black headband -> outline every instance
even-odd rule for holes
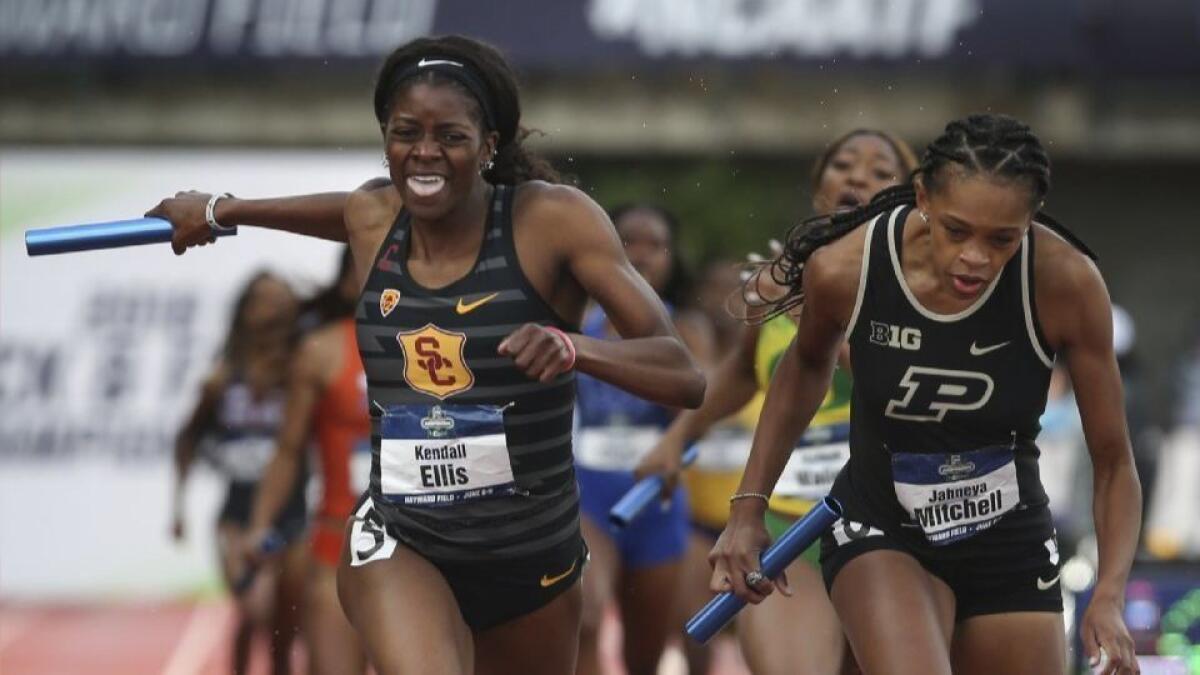
[[[412,77],[431,71],[445,76],[463,85],[476,100],[482,110],[485,126],[485,131],[498,130],[495,120],[493,100],[489,89],[470,63],[446,57],[432,55],[424,57],[402,69],[398,70],[389,83],[389,91],[394,91],[404,81]]]

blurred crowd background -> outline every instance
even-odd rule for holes
[[[377,62],[398,44],[423,34],[464,33],[501,47],[521,69],[525,123],[557,168],[604,206],[630,201],[658,203],[677,215],[697,306],[720,307],[735,264],[809,213],[811,164],[831,139],[860,126],[888,130],[920,149],[949,121],[975,111],[1007,112],[1030,124],[1052,153],[1053,186],[1045,207],[1095,249],[1114,303],[1114,333],[1125,384],[1129,422],[1146,499],[1143,545],[1129,590],[1128,621],[1142,653],[1174,656],[1200,667],[1200,551],[1200,208],[1200,2],[1193,0],[461,0],[0,0],[0,603],[72,602],[203,595],[217,588],[208,532],[219,489],[215,478],[188,493],[194,536],[182,547],[170,543],[166,521],[172,440],[215,354],[235,290],[260,268],[277,270],[304,293],[332,275],[338,251],[330,244],[252,231],[176,260],[164,246],[38,259],[26,258],[21,237],[27,228],[134,217],[177,190],[228,191],[247,197],[349,189],[385,171],[370,99]],[[1043,474],[1054,501],[1064,553],[1064,589],[1085,602],[1094,560],[1087,456],[1067,377],[1059,377],[1044,419]]]

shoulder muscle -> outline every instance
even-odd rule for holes
[[[867,227],[860,226],[844,236],[816,250],[807,262],[804,277],[806,304],[818,306],[825,315],[832,319],[843,329],[847,328],[857,296],[863,264],[863,251]]]
[[[1111,306],[1106,286],[1096,264],[1072,245],[1044,226],[1035,224],[1036,231],[1032,234],[1036,237],[1034,268],[1035,289],[1039,321],[1047,338],[1053,348],[1069,347],[1082,333],[1095,335],[1099,330],[1111,336]]]
[[[580,190],[571,186],[546,183],[542,181],[530,181],[519,186],[514,201],[514,220],[520,221],[523,225],[535,228],[544,241],[560,247],[571,244],[585,245],[578,239],[583,236],[595,244],[596,239],[620,246],[620,242],[603,209],[590,197]]]
[[[344,212],[345,226],[354,260],[360,288],[365,285],[368,273],[392,223],[402,207],[401,197],[389,181],[381,184],[378,178],[368,182],[350,194],[347,199]]]

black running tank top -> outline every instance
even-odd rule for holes
[[[250,485],[257,484],[274,453],[277,434],[282,421],[285,393],[281,387],[275,387],[258,398],[240,373],[235,373],[221,395],[212,430],[206,438],[204,454],[219,472],[232,482]]]
[[[407,273],[411,217],[402,209],[385,240],[370,271],[356,311],[357,340],[366,374],[371,413],[372,468],[368,493],[381,517],[403,542],[429,559],[452,561],[503,559],[533,555],[579,535],[578,501],[571,442],[575,389],[573,370],[544,385],[517,370],[511,358],[496,353],[500,342],[525,322],[574,331],[537,293],[518,264],[513,235],[512,206],[515,187],[495,186],[477,262],[465,276],[441,289],[425,289]],[[503,429],[514,483],[511,494],[431,506],[410,504],[387,494],[381,485],[381,438],[383,410],[397,406],[434,411],[420,422],[436,436],[441,425],[448,425],[443,409],[475,405],[503,406]],[[454,447],[418,448],[418,484],[437,486],[454,482],[465,452]]]
[[[911,534],[912,541],[946,550],[948,544],[1007,527],[1045,508],[1047,501],[1037,470],[1039,418],[1044,410],[1053,357],[1037,323],[1032,267],[1034,252],[1033,227],[1023,239],[1016,254],[970,307],[953,315],[937,314],[922,306],[906,284],[901,266],[904,223],[912,207],[904,206],[876,218],[868,225],[859,290],[848,332],[854,375],[851,422],[851,458],[832,491],[867,509],[866,516],[885,529]],[[984,539],[1003,535],[991,532]]]

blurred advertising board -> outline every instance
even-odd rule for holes
[[[811,67],[863,62],[907,67],[927,63],[1012,66],[1053,72],[1111,70],[1163,74],[1193,72],[1200,67],[1200,10],[1189,0],[1049,2],[1042,0],[763,0],[506,0],[500,3],[471,0],[0,0],[0,58],[44,60],[114,59],[132,61],[175,59],[240,60],[298,60],[324,65],[341,61],[374,61],[404,41],[426,34],[464,33],[498,44],[524,66],[557,70],[686,62],[767,59]]]
[[[303,296],[334,275],[340,249],[329,242],[243,227],[236,236],[176,258],[166,244],[35,258],[26,257],[22,233],[29,228],[137,217],[176,190],[229,191],[245,197],[351,189],[379,172],[379,161],[370,153],[111,151],[46,151],[7,149],[0,151],[0,597],[152,595],[195,589],[214,580],[212,528],[223,489],[217,478],[199,467],[188,491],[189,540],[174,546],[168,532],[172,448],[175,433],[197,399],[199,384],[209,371],[225,333],[232,300],[249,277],[263,268],[284,275]]]

